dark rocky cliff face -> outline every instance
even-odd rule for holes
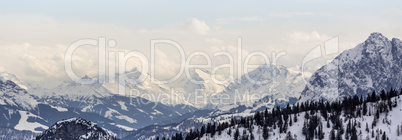
[[[107,130],[103,129],[95,124],[91,122],[81,118],[70,118],[72,119],[63,120],[58,122],[52,126],[41,135],[36,137],[36,140],[54,140],[58,139],[67,140],[114,140],[116,139],[115,134]]]

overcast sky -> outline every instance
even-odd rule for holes
[[[86,38],[96,39],[102,37],[115,40],[118,44],[113,48],[108,48],[107,51],[142,51],[149,59],[151,39],[168,39],[179,43],[183,48],[187,56],[194,51],[204,51],[212,58],[213,65],[227,63],[228,59],[214,57],[212,53],[225,50],[233,54],[236,61],[237,38],[241,36],[243,60],[248,53],[259,51],[265,53],[272,59],[271,53],[286,52],[286,56],[282,56],[277,63],[289,67],[296,67],[301,65],[303,57],[312,49],[319,45],[323,46],[325,41],[338,36],[340,51],[352,48],[366,39],[371,32],[380,32],[389,38],[402,38],[402,14],[401,1],[324,1],[320,0],[292,1],[207,1],[200,2],[190,1],[142,1],[138,2],[94,0],[78,1],[25,1],[16,0],[12,1],[0,1],[0,70],[11,72],[21,79],[35,81],[45,81],[63,79],[67,79],[66,73],[64,69],[64,55],[67,48],[75,41]],[[95,76],[98,70],[97,48],[88,46],[78,49],[74,55],[73,68],[79,76],[88,75]],[[162,46],[156,52],[156,73],[161,79],[174,75],[178,68],[178,52],[168,46]],[[257,56],[254,60],[255,64],[261,64],[265,63]],[[140,66],[134,60],[127,69]],[[203,63],[204,59],[199,58],[191,62],[198,63]]]

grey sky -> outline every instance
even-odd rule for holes
[[[15,74],[22,79],[38,81],[50,79],[57,80],[66,78],[63,64],[65,51],[72,42],[84,38],[94,38],[103,37],[116,40],[117,44],[113,50],[120,50],[129,51],[138,50],[149,56],[149,44],[151,39],[168,39],[173,40],[181,44],[187,54],[198,50],[203,51],[211,55],[214,51],[233,49],[236,45],[237,37],[242,37],[244,54],[256,51],[261,51],[267,53],[284,51],[288,53],[277,62],[290,68],[301,64],[301,60],[306,53],[318,45],[322,45],[326,40],[339,35],[340,51],[353,47],[366,39],[371,32],[380,32],[389,38],[402,38],[402,9],[396,5],[402,5],[402,1],[318,1],[313,0],[301,1],[205,1],[201,2],[189,1],[116,1],[95,0],[81,1],[1,1],[0,16],[0,70],[8,71]],[[76,71],[82,75],[94,75],[97,70],[97,57],[93,47],[84,47],[76,55]],[[176,58],[170,48],[160,49],[159,59]],[[172,69],[172,72],[159,73],[159,75],[168,75],[174,71],[175,60],[159,64],[158,66],[165,69]],[[213,62],[220,63],[218,59],[213,59]]]

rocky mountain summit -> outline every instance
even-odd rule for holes
[[[313,74],[308,83],[302,92],[299,102],[303,102],[308,100],[313,101],[317,101],[322,99],[332,101],[347,96],[359,95],[358,96],[366,95],[375,90],[378,94],[381,90],[400,89],[402,86],[402,44],[400,39],[394,38],[390,40],[380,33],[372,33],[364,42],[351,49],[344,51],[331,62],[328,64],[322,67]]]
[[[116,138],[114,133],[110,131],[104,129],[91,122],[81,118],[69,118],[71,119],[64,120],[57,122],[47,130],[41,135],[37,137],[36,136],[36,140],[53,140],[57,139],[76,140],[115,140]]]

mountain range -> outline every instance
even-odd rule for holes
[[[3,71],[2,75],[6,75],[0,83],[1,93],[1,112],[3,117],[1,122],[5,123],[0,125],[9,127],[22,131],[27,130],[36,133],[38,133],[48,128],[48,126],[62,118],[73,117],[78,117],[89,118],[100,126],[113,131],[118,131],[118,137],[122,137],[129,134],[129,132],[150,125],[160,125],[172,123],[178,123],[188,118],[195,117],[193,112],[199,109],[202,113],[195,116],[202,116],[206,118],[223,114],[244,112],[247,113],[254,112],[256,107],[263,109],[265,105],[257,105],[254,108],[252,105],[234,104],[227,106],[213,106],[206,104],[199,104],[198,108],[194,107],[192,103],[184,104],[168,104],[149,100],[136,96],[122,96],[113,91],[113,87],[109,85],[95,82],[94,84],[81,84],[69,81],[64,82],[58,86],[50,89],[36,86],[31,86],[31,84],[25,84],[18,79],[12,74]],[[184,92],[188,91],[192,88],[200,88],[212,93],[212,90],[218,90],[222,92],[214,94],[222,94],[239,85],[231,84],[231,88],[221,85],[208,84],[196,85],[185,78],[181,77],[179,81],[171,84],[176,86],[176,91]],[[160,88],[150,87],[146,83],[142,83],[138,85],[126,85],[138,89],[144,92],[152,94],[154,89],[166,91],[165,85],[155,85]],[[278,92],[273,96],[269,96],[274,101],[265,107],[275,107],[275,101],[279,100],[279,96],[286,100],[290,97],[297,98],[294,94],[282,94]],[[195,70],[194,77],[198,75],[198,80],[202,81],[201,75],[206,79],[209,72],[206,70]],[[266,90],[262,87],[253,87],[247,84],[248,87],[243,87],[242,90],[248,88],[254,91],[261,91]],[[281,86],[285,85],[288,81],[284,80],[279,82],[281,84],[273,85],[276,91]],[[134,75],[139,74],[135,69],[126,73]],[[281,73],[283,77],[287,77],[287,73]],[[87,75],[82,79],[90,79]],[[282,70],[287,71],[283,66]],[[12,82],[16,80],[18,84]],[[269,69],[264,72],[269,72]],[[175,97],[170,98],[175,100]]]
[[[365,96],[374,91],[379,94],[382,90],[400,89],[402,82],[402,42],[394,37],[391,41],[379,33],[372,33],[367,40],[353,48],[343,52],[328,64],[323,66],[314,73],[306,84],[299,69],[289,68],[280,65],[264,64],[227,84],[214,84],[210,78],[212,74],[208,69],[194,69],[189,73],[191,78],[200,82],[195,84],[186,75],[182,75],[179,79],[171,83],[158,85],[151,83],[149,76],[144,82],[137,84],[124,83],[124,85],[94,82],[93,84],[81,84],[71,81],[66,81],[56,87],[46,88],[27,83],[8,72],[0,72],[0,128],[14,133],[20,133],[23,137],[37,136],[42,132],[56,131],[57,127],[51,125],[64,119],[73,118],[77,121],[88,123],[81,118],[87,119],[96,124],[98,130],[103,129],[112,131],[116,134],[116,138],[137,139],[145,139],[159,135],[168,136],[180,132],[185,133],[190,130],[215,121],[227,121],[232,118],[242,118],[252,115],[256,112],[276,108],[285,108],[289,104],[299,103],[307,101],[335,101],[345,97],[358,96]],[[229,99],[221,99],[229,104],[215,104],[205,101],[195,101],[196,90],[211,97],[219,97],[223,95],[229,95]],[[132,95],[128,94],[122,95],[118,94],[118,86],[139,90],[140,94]],[[135,79],[139,77],[141,71],[133,69],[124,73],[128,78]],[[154,97],[160,97],[161,95],[166,96],[169,101],[164,101]],[[84,76],[82,80],[91,80],[89,76]],[[248,95],[257,93],[258,97]],[[221,78],[226,75],[214,75]],[[238,96],[242,101],[236,100]],[[152,96],[141,96],[146,94]]]
[[[285,107],[289,103],[300,103],[308,101],[332,101],[341,100],[346,97],[358,96],[359,97],[365,97],[374,91],[378,94],[392,89],[401,89],[400,82],[402,78],[400,72],[400,68],[402,52],[401,51],[400,40],[395,38],[390,41],[380,33],[372,33],[366,41],[349,50],[343,52],[328,64],[317,70],[308,81],[306,86],[301,78],[301,74],[282,67],[263,65],[249,73],[249,77],[257,81],[268,79],[274,81],[278,81],[276,85],[284,85],[283,88],[278,88],[282,86],[273,86],[275,82],[263,85],[249,84],[246,79],[239,84],[232,83],[224,90],[219,94],[232,93],[236,90],[243,88],[251,92],[267,92],[271,91],[272,94],[256,100],[252,105],[239,103],[219,106],[215,109],[209,112],[196,112],[203,115],[190,115],[191,117],[180,122],[167,125],[156,125],[140,129],[127,137],[129,138],[144,138],[160,136],[171,136],[180,132],[184,134],[189,132],[189,128],[184,132],[182,127],[191,124],[198,127],[213,122],[223,122],[222,118],[231,118],[251,116],[257,111],[261,111],[265,109],[271,109],[278,106]],[[153,131],[160,132],[163,135],[158,135],[158,133],[144,133]],[[275,96],[280,95],[286,92],[285,96]],[[162,131],[164,130],[175,130],[173,131]],[[286,97],[281,99],[280,97]]]

